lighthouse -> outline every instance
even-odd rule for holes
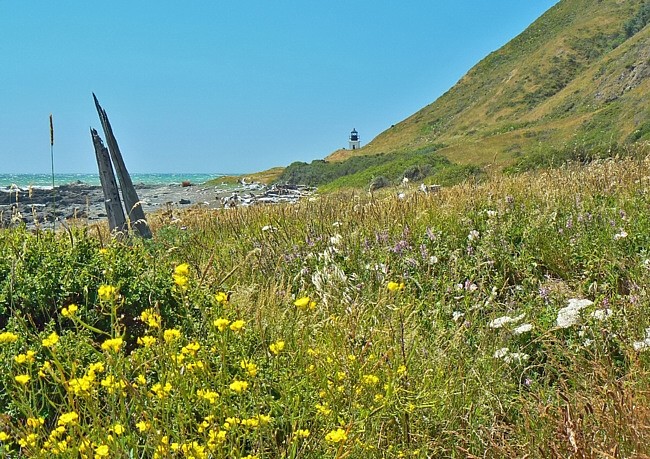
[[[350,134],[349,139],[349,149],[354,150],[355,150],[360,148],[360,140],[358,132],[354,129],[353,129]]]

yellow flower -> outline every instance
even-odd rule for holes
[[[326,441],[330,442],[335,443],[345,442],[347,439],[347,434],[345,430],[341,428],[332,431],[328,433],[325,437]]]
[[[69,317],[75,314],[78,310],[78,306],[75,304],[71,304],[67,307],[64,307],[61,312],[61,314],[65,317]]]
[[[29,375],[25,374],[21,374],[23,375],[17,375],[15,378],[15,379],[19,384],[23,385],[27,384],[30,380],[31,379]]]
[[[58,423],[56,423],[60,426],[64,426],[70,424],[75,424],[77,421],[79,417],[77,413],[73,411],[71,412],[63,413],[59,418]]]
[[[307,308],[311,309],[315,309],[316,304],[314,300],[313,302],[309,296],[305,296],[295,300],[293,304],[299,309],[301,309],[306,310]]]
[[[240,363],[241,368],[245,370],[251,377],[255,377],[258,371],[258,369],[256,365],[248,360],[242,360]]]
[[[272,418],[270,415],[266,415],[260,414],[258,416],[259,423],[263,425],[267,424],[271,422]]]
[[[181,353],[184,354],[195,356],[198,351],[201,347],[199,343],[195,342],[192,342],[185,346],[181,349]]]
[[[325,416],[327,416],[332,413],[332,411],[327,403],[323,404],[318,404],[318,402],[315,406],[316,410],[321,414]]]
[[[299,429],[295,431],[295,436],[298,438],[305,438],[309,437],[310,433],[311,432],[307,429]]]
[[[55,345],[59,340],[59,337],[56,332],[52,332],[48,337],[42,340],[42,345],[45,347],[51,347]]]
[[[95,456],[98,457],[107,457],[109,454],[109,447],[106,445],[99,445],[95,450]]]
[[[171,392],[172,388],[171,384],[168,381],[164,386],[160,383],[157,383],[152,386],[150,390],[158,396],[158,398],[162,399],[163,398]]]
[[[117,288],[113,286],[107,285],[101,285],[98,290],[98,295],[100,300],[105,301],[109,301],[114,300],[117,296]]]
[[[174,272],[175,275],[179,276],[188,277],[190,272],[189,269],[189,264],[185,263],[182,263],[175,267]]]
[[[123,426],[121,424],[117,423],[112,428],[113,432],[117,435],[121,435],[125,430]]]
[[[231,390],[237,393],[241,393],[247,389],[248,387],[248,382],[244,381],[235,380],[229,386]]]
[[[29,350],[24,354],[20,354],[14,357],[15,362],[21,364],[26,363],[30,363],[34,362],[34,358],[35,352],[31,350]]]
[[[362,377],[362,380],[364,384],[369,385],[375,385],[379,382],[379,378],[376,376],[371,374],[367,374]]]
[[[120,349],[123,344],[123,339],[119,337],[117,338],[109,339],[104,341],[100,347],[104,350],[112,350],[112,351],[117,353]]]
[[[215,294],[215,300],[219,303],[223,305],[226,305],[228,302],[229,301],[228,294],[224,292],[221,291]]]
[[[392,292],[404,290],[405,286],[406,285],[402,282],[403,283],[398,283],[393,281],[389,281],[387,285],[388,290]]]
[[[11,438],[6,432],[0,431],[0,442],[3,442],[8,443],[8,442],[10,439]]]
[[[161,320],[161,315],[156,312],[150,308],[143,311],[140,316],[140,319],[151,328],[160,328]]]
[[[27,418],[26,422],[28,427],[34,428],[38,428],[44,424],[44,420],[43,416],[38,418]]]
[[[283,350],[285,346],[285,342],[281,340],[279,340],[274,343],[272,343],[269,347],[270,351],[275,355],[277,355]]]
[[[230,323],[230,320],[223,318],[217,318],[213,323],[214,326],[221,332],[222,332],[227,328]]]
[[[170,342],[175,340],[179,338],[181,334],[179,329],[166,329],[163,334],[163,339],[164,337],[165,342]]]
[[[38,376],[43,378],[46,377],[47,374],[45,374],[51,370],[51,364],[49,361],[45,361],[41,367],[38,374],[40,375]]]
[[[175,274],[172,276],[175,284],[182,289],[186,289],[188,285],[189,281],[189,278],[185,276],[181,276]]]
[[[144,432],[148,430],[151,426],[151,424],[149,422],[141,421],[137,423],[136,422],[136,427],[140,432]]]
[[[11,332],[2,332],[4,333],[0,333],[0,344],[5,343],[13,343],[17,341],[19,336]]]
[[[236,320],[230,324],[230,329],[235,332],[239,332],[244,328],[245,322],[244,320]]]
[[[108,253],[108,249],[106,248],[100,248],[98,252],[100,253],[98,254],[104,255]]]
[[[208,390],[206,391],[200,389],[196,391],[198,396],[206,400],[211,404],[215,404],[219,395],[217,392]]]
[[[140,337],[137,339],[137,343],[145,347],[151,347],[158,340],[154,337],[145,335],[146,336]]]

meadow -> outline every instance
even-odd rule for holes
[[[512,176],[488,172],[485,181],[464,183],[427,195],[412,187],[375,194],[353,191],[317,196],[296,204],[182,213],[169,222],[162,216],[151,218],[154,239],[111,238],[101,226],[80,226],[53,233],[18,229],[0,231],[0,453],[1,457],[122,458],[252,458],[602,457],[641,458],[650,454],[650,157],[602,160]]]

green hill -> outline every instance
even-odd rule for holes
[[[437,152],[455,163],[477,165],[493,163],[506,166],[534,158],[554,156],[567,157],[584,154],[611,154],[612,150],[636,142],[650,140],[650,27],[646,26],[650,19],[650,0],[562,0],[506,45],[484,58],[439,99],[379,135],[363,148],[354,151],[340,150],[325,158],[328,162],[343,161],[351,157],[414,151],[437,146]]]

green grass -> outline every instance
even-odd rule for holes
[[[162,225],[153,217],[153,240],[113,240],[99,228],[78,228],[55,235],[18,228],[0,231],[0,455],[7,457],[215,458],[554,457],[643,457],[650,453],[650,349],[644,349],[650,321],[650,216],[650,158],[627,158],[508,176],[494,173],[481,182],[470,181],[427,195],[405,187],[403,199],[387,193],[348,192],[317,197],[294,204],[178,214],[176,225]],[[590,300],[566,328],[556,320],[571,299]]]

